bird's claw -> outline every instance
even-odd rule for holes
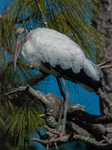
[[[61,132],[60,135],[60,137],[63,137],[64,133],[65,132]]]
[[[53,143],[49,143],[48,145],[47,143],[46,149],[49,150],[49,146],[53,145],[51,144]],[[56,139],[54,138],[58,137],[58,135],[54,135],[54,137],[53,137],[49,140]],[[57,142],[54,143],[54,144],[57,150],[58,150]],[[64,134],[64,132],[61,132],[60,135],[61,138]]]
[[[47,144],[46,149],[49,150],[49,146],[53,145],[50,143],[51,144]],[[54,143],[54,144],[57,150],[58,150],[57,142]]]
[[[52,144],[52,143],[48,144],[47,143],[46,149],[49,150],[49,146],[53,145]],[[58,150],[57,142],[54,143],[54,144],[57,150]],[[59,135],[53,135],[55,136],[50,139],[50,140],[54,139]]]

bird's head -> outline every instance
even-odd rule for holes
[[[16,40],[16,46],[15,50],[14,63],[14,68],[16,71],[16,67],[17,59],[22,48],[22,47],[27,40],[28,36],[28,31],[26,29],[22,28],[18,28],[15,34]]]

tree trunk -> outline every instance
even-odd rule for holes
[[[104,61],[112,58],[112,0],[101,0],[99,15],[97,22],[97,28],[104,37],[103,41],[103,45],[102,47],[103,51],[99,54],[99,56],[103,61],[104,59]],[[103,82],[104,89],[103,89],[109,99],[112,101],[112,68],[107,68],[102,70],[104,75],[104,76],[102,80],[102,84]],[[107,114],[108,112],[108,110],[104,103],[103,104],[101,100],[100,105],[101,113],[103,114]],[[109,126],[112,126],[112,124],[109,124]]]
[[[101,60],[104,61],[108,60],[112,58],[112,0],[101,0],[101,3],[99,9],[99,15],[96,22],[93,22],[93,26],[94,24],[95,26],[100,32],[103,36],[102,52],[101,52],[98,54]],[[112,101],[112,68],[106,67],[108,68],[102,69],[103,75],[102,82],[103,86],[103,90],[104,92],[111,101]],[[107,107],[100,98],[100,107],[101,113],[102,115],[107,114],[109,113],[107,112],[109,112]],[[92,145],[87,145],[87,149],[89,150],[93,150],[95,149],[97,150],[97,148],[90,146]],[[112,127],[112,123],[107,123],[109,124],[105,124],[105,127]],[[108,137],[109,139],[112,138],[112,134],[108,134]],[[110,148],[107,150],[111,150],[112,148]]]

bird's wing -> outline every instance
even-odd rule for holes
[[[52,68],[54,68],[56,71],[69,77],[75,78],[75,74],[78,75],[80,74],[81,81],[89,77],[93,80],[98,81],[100,80],[100,76],[101,72],[99,68],[93,63],[85,57],[85,55],[80,47],[68,37],[65,35],[58,32],[54,30],[48,29],[40,28],[31,32],[30,36],[29,34],[29,39],[27,44],[27,47],[29,43],[29,51],[27,54],[29,53],[30,61],[35,67],[42,69],[42,65],[40,64],[46,64]],[[69,74],[71,69],[71,77]],[[50,70],[48,73],[52,73]],[[45,67],[42,71],[44,71]],[[26,48],[27,49],[28,51],[28,48]],[[31,54],[30,52],[31,50]],[[47,69],[46,72],[47,73]]]

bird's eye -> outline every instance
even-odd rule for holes
[[[17,37],[17,34],[15,32],[15,37]]]
[[[24,28],[23,32],[24,36],[26,34],[26,30]]]
[[[18,36],[18,33],[16,33],[15,36],[16,40]]]

